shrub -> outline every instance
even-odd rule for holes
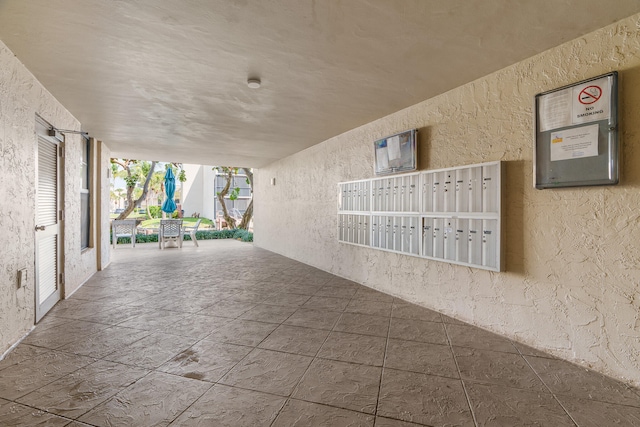
[[[247,231],[242,229],[236,229],[230,230],[227,229],[223,230],[202,230],[196,232],[196,238],[199,240],[226,239],[237,239],[246,242],[253,242],[253,233]],[[145,243],[158,242],[158,234],[136,234],[136,243]],[[130,243],[130,238],[122,237],[118,239],[118,243]],[[189,242],[191,239],[189,235],[185,233],[184,240]]]
[[[150,211],[151,218],[161,218],[162,214],[161,207],[159,206],[150,206],[149,209],[149,213]]]
[[[253,233],[243,229],[236,229],[235,231],[234,229],[234,234],[233,238],[240,240],[244,242],[253,242]]]

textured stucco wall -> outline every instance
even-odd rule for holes
[[[256,172],[255,214],[255,240],[257,245],[496,332],[640,386],[640,300],[637,296],[640,278],[640,228],[638,224],[640,200],[640,64],[640,15],[636,15],[471,83],[331,139]],[[420,128],[420,170],[425,170],[497,160],[506,161],[506,273],[497,273],[341,244],[336,239],[337,182],[372,177],[372,141],[409,128]],[[619,186],[563,189],[538,191],[532,188],[533,95],[613,70],[620,71],[621,138],[623,147],[623,179]],[[276,178],[276,186],[270,185],[270,178]]]
[[[54,126],[63,129],[80,129],[80,124],[34,77],[4,44],[0,41],[0,171],[0,204],[2,211],[0,218],[0,229],[5,237],[5,242],[0,247],[0,355],[33,327],[35,310],[34,285],[35,170],[36,139],[35,134],[35,118],[36,112]],[[95,257],[89,253],[81,254],[80,245],[79,162],[80,137],[68,134],[67,141],[67,159],[65,163],[64,180],[66,185],[64,205],[66,216],[64,242],[65,247],[64,268],[66,272],[66,293],[77,288],[95,269]],[[17,270],[26,267],[29,275],[25,286],[17,290]]]

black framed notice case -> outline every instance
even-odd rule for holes
[[[374,167],[375,175],[384,175],[403,172],[413,171],[417,169],[417,149],[416,147],[417,129],[405,131],[379,140],[374,141]]]
[[[619,182],[619,156],[617,99],[618,75],[616,71],[540,94],[535,96],[534,186],[538,189],[580,186],[603,185],[613,185]]]

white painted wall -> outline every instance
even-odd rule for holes
[[[4,44],[0,41],[0,171],[0,205],[2,209],[0,225],[5,241],[0,247],[0,356],[33,327],[35,317],[34,276],[35,179],[35,155],[36,151],[35,118],[36,112],[54,126],[61,129],[80,129],[80,124],[34,77]],[[65,216],[64,231],[64,268],[66,282],[64,292],[69,295],[97,270],[97,251],[95,247],[82,251],[80,245],[80,170],[81,137],[77,135],[66,134],[66,154],[64,170],[64,202]],[[26,286],[17,289],[17,271],[24,267],[28,270]],[[99,175],[107,174],[103,163],[103,172]]]
[[[203,173],[201,165],[184,164],[183,166],[187,180],[183,183],[181,183],[183,190],[183,200],[181,200],[182,208],[184,211],[184,216],[190,216],[195,212],[203,212],[203,199],[202,195],[203,191]]]
[[[184,164],[183,166],[188,180],[184,184],[184,203],[183,207],[185,216],[191,216],[194,212],[198,212],[203,218],[215,219],[215,199],[216,195],[215,188],[215,173],[212,169],[213,166]]]
[[[259,170],[255,174],[256,245],[444,313],[640,386],[640,244],[640,148],[640,15],[634,16],[446,93],[333,138]],[[373,177],[373,140],[411,128],[420,128],[420,170],[425,170],[497,160],[506,161],[506,273],[496,273],[337,243],[337,182]],[[532,188],[533,95],[613,70],[620,71],[621,138],[623,147],[622,181],[619,186],[536,190]],[[276,178],[276,186],[270,186],[270,178]]]

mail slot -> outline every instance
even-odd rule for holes
[[[455,239],[456,253],[455,257],[456,261],[461,262],[467,263],[469,259],[468,256],[468,224],[469,220],[465,219],[458,219],[456,222]]]
[[[469,169],[469,177],[468,181],[469,183],[468,187],[469,193],[469,212],[482,212],[482,167],[474,167]]]
[[[442,212],[444,209],[444,188],[445,172],[438,172],[433,174],[433,212]]]
[[[444,171],[444,182],[442,187],[443,191],[443,212],[455,212],[455,202],[456,198],[455,191],[455,182],[456,176],[454,170]]]
[[[433,244],[434,240],[433,227],[433,218],[422,218],[422,256],[433,257]]]
[[[444,246],[443,245],[444,258],[450,260],[455,260],[456,248],[455,234],[456,228],[456,221],[453,219],[444,219],[444,228],[443,232]]]
[[[483,223],[482,246],[482,264],[487,267],[496,268],[497,266],[497,220],[484,220]]]
[[[422,211],[427,212],[433,212],[433,173],[427,173],[422,175]]]
[[[468,239],[468,263],[476,265],[482,265],[482,220],[469,220]]]
[[[470,169],[466,168],[456,170],[455,187],[456,209],[455,207],[456,212],[469,212],[469,187],[468,183],[469,179],[469,170]]]
[[[483,166],[483,178],[482,176],[483,183],[482,187],[483,201],[483,212],[489,212],[494,213],[498,212],[498,193],[499,179],[498,175],[499,169],[499,164],[493,164],[491,165]]]
[[[444,258],[444,219],[440,218],[435,218],[433,221],[433,257],[438,258]]]

